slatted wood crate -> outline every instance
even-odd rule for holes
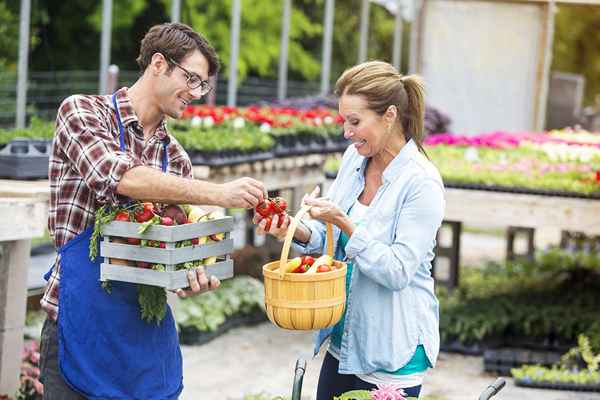
[[[233,250],[233,240],[230,236],[233,226],[233,217],[224,217],[217,219],[181,225],[171,226],[152,225],[143,234],[138,233],[141,223],[118,221],[113,221],[103,226],[101,233],[100,256],[104,258],[101,268],[100,281],[110,280],[158,286],[171,290],[187,287],[188,283],[187,274],[188,270],[184,269],[176,270],[177,264],[198,260],[202,260],[214,256],[218,258],[218,262],[204,266],[207,276],[214,276],[222,280],[233,277],[233,261],[229,255]],[[153,264],[165,264],[165,271],[154,270],[131,266],[111,264],[111,259],[122,259],[130,261],[141,261]],[[175,247],[178,242],[217,234],[224,234],[223,240],[184,247]],[[164,248],[149,247],[138,245],[115,243],[114,239],[118,239],[133,238],[165,242]]]

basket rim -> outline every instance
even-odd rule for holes
[[[347,272],[347,263],[333,259],[333,262],[336,267],[334,271],[310,274],[298,273],[286,273],[282,278],[279,272],[274,272],[273,269],[278,268],[280,264],[279,260],[273,261],[266,264],[262,268],[264,279],[269,279],[281,281],[295,281],[299,282],[324,281],[345,277]]]

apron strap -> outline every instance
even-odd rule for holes
[[[124,140],[124,128],[120,117],[120,113],[117,104],[116,95],[116,91],[112,96],[112,101],[115,109],[118,127],[119,128],[120,150],[124,152],[126,148]],[[168,144],[168,140],[163,140],[163,149],[162,166],[162,171],[166,173],[168,166],[168,150],[167,152]]]
[[[115,110],[117,119],[118,129],[119,127],[120,149],[121,151],[125,151],[126,148],[124,140],[124,130],[120,116],[120,113],[117,104],[116,95],[116,91],[112,96],[112,100]]]

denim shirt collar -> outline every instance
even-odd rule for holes
[[[411,138],[402,148],[392,161],[386,168],[383,173],[382,178],[384,182],[389,183],[395,180],[395,179],[402,170],[402,168],[414,155],[418,153],[418,149],[415,143]]]

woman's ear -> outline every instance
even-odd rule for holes
[[[387,123],[392,124],[395,122],[398,116],[398,111],[396,106],[394,105],[390,105],[384,114],[384,117]]]

